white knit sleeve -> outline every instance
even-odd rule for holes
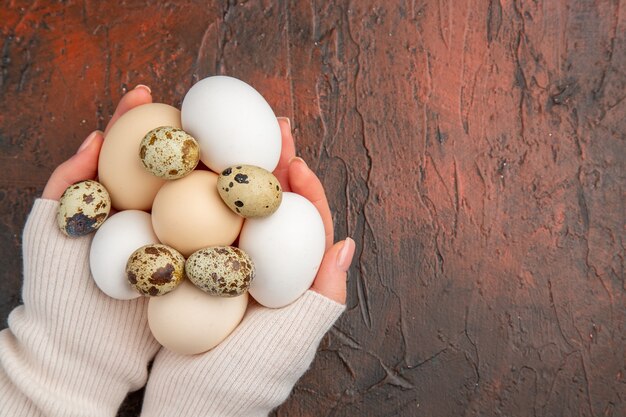
[[[147,386],[142,413],[142,417],[177,416],[183,417],[200,416],[265,416],[273,409],[285,401],[296,382],[310,366],[323,335],[330,329],[346,307],[312,291],[307,291],[300,299],[282,309],[267,309],[256,304],[249,307],[242,322],[228,338],[214,349],[204,354],[192,356],[181,356],[164,349],[160,351],[155,360]]]
[[[9,328],[0,331],[0,416],[114,416],[127,393],[143,386],[147,378],[147,365],[158,349],[158,345],[152,336],[147,325],[147,299],[120,301],[111,299],[98,289],[90,275],[88,258],[91,236],[73,239],[66,237],[58,230],[55,219],[58,202],[40,199],[36,201],[27,221],[23,237],[23,262],[24,266],[23,305],[13,310],[9,317]]]

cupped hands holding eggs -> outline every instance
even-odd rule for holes
[[[101,188],[110,195],[110,206],[119,211],[103,224],[94,237],[90,255],[92,273],[97,284],[107,295],[124,301],[144,295],[150,297],[148,321],[155,337],[166,348],[182,354],[200,353],[215,347],[234,330],[244,315],[249,293],[262,305],[273,308],[282,307],[296,300],[309,288],[318,271],[326,247],[324,223],[316,207],[305,198],[290,192],[283,192],[280,180],[271,172],[289,165],[287,160],[281,160],[281,131],[275,115],[263,97],[249,85],[232,77],[216,76],[202,80],[192,87],[184,98],[181,111],[165,104],[153,103],[136,106],[118,119],[107,133],[99,158],[98,173]],[[211,314],[211,320],[202,321],[199,315]],[[207,167],[197,167],[199,159]],[[60,225],[65,234],[69,228]]]

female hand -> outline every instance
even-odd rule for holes
[[[346,304],[346,273],[350,265],[355,249],[355,242],[350,237],[333,245],[334,233],[331,213],[323,187],[320,181],[303,160],[295,156],[295,147],[289,119],[279,118],[282,140],[282,150],[278,165],[274,172],[284,191],[292,191],[301,195],[313,203],[321,215],[326,233],[326,252],[311,289],[341,304]],[[117,120],[127,111],[137,106],[152,102],[150,88],[140,85],[123,96],[104,133],[96,130],[87,137],[75,155],[57,167],[51,176],[42,194],[43,199],[58,200],[68,186],[79,181],[96,178],[99,153],[106,133]]]
[[[9,316],[9,328],[0,333],[0,415],[39,415],[43,409],[46,415],[69,415],[114,416],[127,393],[144,386],[148,375],[148,364],[160,347],[150,332],[147,323],[147,300],[142,298],[126,301],[114,300],[100,291],[90,276],[89,259],[91,236],[69,239],[59,231],[56,219],[59,198],[68,185],[78,181],[96,178],[98,158],[103,139],[103,133],[96,131],[87,138],[77,153],[55,170],[45,188],[42,199],[36,201],[26,223],[23,236],[24,281],[22,291],[23,305],[16,307]],[[138,105],[151,102],[149,89],[141,87],[128,92],[121,100],[109,126],[126,111]]]
[[[311,290],[289,305],[278,309],[267,308],[253,302],[249,305],[243,320],[230,336],[212,350],[200,355],[179,355],[164,348],[156,356],[146,390],[142,416],[161,417],[176,415],[182,417],[205,415],[236,416],[245,415],[265,415],[285,400],[296,382],[306,370],[314,358],[319,342],[345,308],[346,292],[346,274],[355,250],[354,240],[348,239],[333,245],[333,226],[329,207],[321,182],[302,159],[296,157],[294,143],[288,119],[279,118],[282,136],[282,153],[274,174],[284,190],[298,193],[313,203],[322,217],[326,234],[326,251]]]
[[[315,174],[307,165],[305,161],[295,155],[295,147],[289,119],[285,118],[279,118],[282,138],[282,149],[279,162],[274,174],[280,182],[284,191],[291,191],[301,195],[314,204],[321,216],[324,225],[326,237],[326,251],[318,272],[311,289],[341,304],[346,304],[346,274],[355,251],[355,244],[353,240],[348,238],[333,245],[334,237],[333,222],[331,213],[325,192],[322,183]]]

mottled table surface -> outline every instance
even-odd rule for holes
[[[9,311],[21,302],[21,232],[28,211],[54,167],[73,153],[89,131],[104,127],[122,93],[140,82],[151,86],[155,100],[179,106],[186,90],[198,79],[215,74],[232,75],[254,85],[280,115],[291,117],[298,151],[323,180],[333,210],[337,239],[352,235],[358,248],[349,276],[348,310],[324,339],[312,367],[298,383],[288,401],[273,413],[278,416],[626,416],[626,319],[624,263],[624,210],[626,107],[626,4],[622,1],[323,1],[228,1],[110,2],[70,1],[5,1],[0,8],[2,35],[0,86],[0,319],[4,328]],[[136,416],[140,407],[141,393],[129,397],[119,415]]]

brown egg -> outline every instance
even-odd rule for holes
[[[152,221],[154,230],[161,243],[171,246],[187,257],[199,249],[212,246],[227,246],[233,243],[240,232],[243,222],[243,218],[230,211],[221,200],[217,190],[217,175],[209,171],[196,170],[181,179],[169,181],[161,188],[155,198],[152,209]]]
[[[157,103],[149,103],[133,108],[120,117],[114,124],[106,135],[99,157],[98,172],[99,180],[107,189],[111,197],[113,207],[119,210],[134,209],[147,211],[151,208],[155,195],[166,180],[155,176],[145,169],[138,154],[140,144],[146,133],[159,126],[181,127],[179,110],[169,105]]]
[[[138,291],[142,294],[148,296],[161,296],[173,290],[180,284],[184,277],[184,267],[185,259],[181,254],[172,248],[161,244],[151,244],[142,247],[134,251],[129,258],[126,267],[126,272],[129,283]]]
[[[148,309],[148,323],[153,335],[160,344],[171,351],[179,354],[188,355],[198,354],[212,349],[224,340],[237,326],[241,321],[245,313],[248,303],[248,292],[236,297],[222,297],[212,296],[202,291],[187,280],[183,280],[180,286],[175,290],[161,297],[154,297],[149,300]]]

